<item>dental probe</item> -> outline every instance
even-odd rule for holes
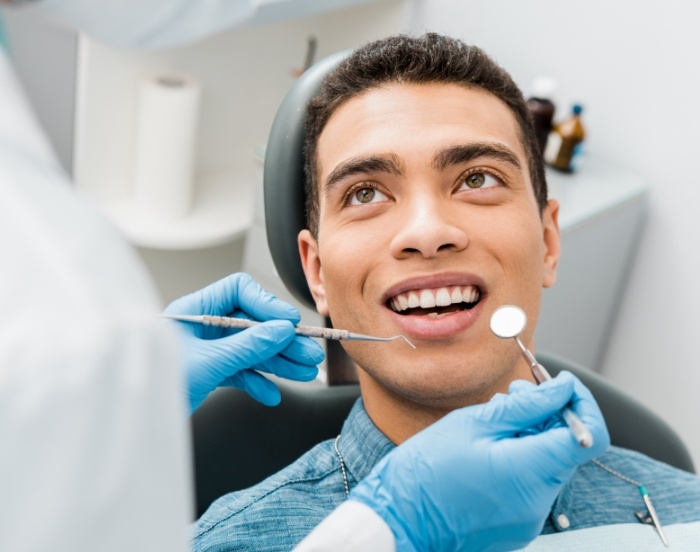
[[[505,305],[495,310],[491,318],[490,328],[497,337],[504,339],[514,338],[520,349],[522,354],[529,364],[532,373],[538,385],[552,378],[547,371],[535,358],[532,354],[523,344],[519,338],[527,323],[527,317],[524,311],[518,307],[511,305]],[[583,422],[569,407],[565,407],[561,413],[565,422],[581,446],[587,449],[593,445],[593,436]]]
[[[377,341],[386,342],[398,339],[402,339],[410,346],[415,349],[415,345],[408,340],[405,336],[399,335],[385,338],[349,332],[348,330],[300,325],[295,326],[295,333],[299,335],[330,340],[356,340]],[[244,329],[260,324],[260,322],[241,318],[204,315],[171,315],[163,314],[159,317],[180,321],[227,328]]]

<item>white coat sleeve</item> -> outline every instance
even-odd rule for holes
[[[352,500],[348,500],[342,504],[320,524],[295,548],[293,552],[325,552],[331,550],[335,552],[356,552],[370,550],[374,552],[394,552],[396,548],[395,539],[391,530],[381,517],[365,504]]]
[[[187,550],[192,495],[185,408],[177,338],[168,325],[156,321],[160,306],[156,293],[134,253],[102,218],[81,202],[71,188],[20,93],[8,60],[0,49],[0,259],[0,469],[0,551],[107,552],[165,550],[179,552]]]
[[[249,19],[256,11],[260,0],[30,0],[22,8],[33,10],[63,25],[83,32],[99,40],[118,47],[140,49],[158,49],[182,46],[237,25]]]

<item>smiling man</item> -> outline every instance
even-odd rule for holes
[[[488,326],[491,313],[505,303],[522,307],[530,322],[521,340],[531,349],[543,289],[554,284],[560,250],[557,201],[548,199],[543,165],[523,97],[512,78],[481,50],[447,37],[430,34],[417,38],[398,36],[372,43],[355,52],[332,71],[307,109],[306,184],[308,228],[299,234],[299,249],[308,284],[320,313],[331,318],[335,326],[370,335],[406,335],[418,348],[414,350],[397,341],[389,344],[347,342],[344,347],[356,363],[362,392],[337,439],[318,445],[291,466],[252,489],[223,497],[199,520],[194,542],[199,550],[229,550],[228,534],[268,534],[279,550],[289,549],[346,497],[350,490],[393,448],[458,407],[488,402],[496,393],[507,393],[513,381],[533,379],[517,348],[493,336]],[[644,530],[643,539],[660,539],[637,519],[634,512],[646,509],[632,480],[648,486],[663,524],[683,524],[700,520],[700,479],[635,453],[614,447],[597,462],[583,465],[563,489],[542,529],[543,535],[616,524]]]
[[[528,146],[510,108],[488,91],[451,82],[386,82],[346,100],[332,113],[319,136],[315,160],[308,169],[319,192],[317,217],[300,236],[300,250],[309,286],[321,314],[331,315],[335,326],[373,335],[404,334],[417,345],[416,351],[396,343],[392,347],[351,343],[345,348],[358,365],[365,408],[374,422],[394,443],[402,441],[456,407],[488,401],[496,392],[506,392],[513,379],[532,379],[518,349],[500,342],[489,330],[489,316],[499,305],[516,304],[525,310],[532,322],[523,338],[530,346],[539,308],[541,289],[554,283],[559,250],[556,200],[538,204],[529,170]]]

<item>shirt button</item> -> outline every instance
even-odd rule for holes
[[[570,526],[570,521],[566,515],[562,514],[560,514],[557,518],[557,522],[559,526],[563,529],[568,529]]]

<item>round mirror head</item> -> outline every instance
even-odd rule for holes
[[[505,339],[517,337],[525,328],[527,324],[527,317],[524,311],[519,307],[511,305],[504,305],[495,310],[490,320],[490,329],[497,337]]]

